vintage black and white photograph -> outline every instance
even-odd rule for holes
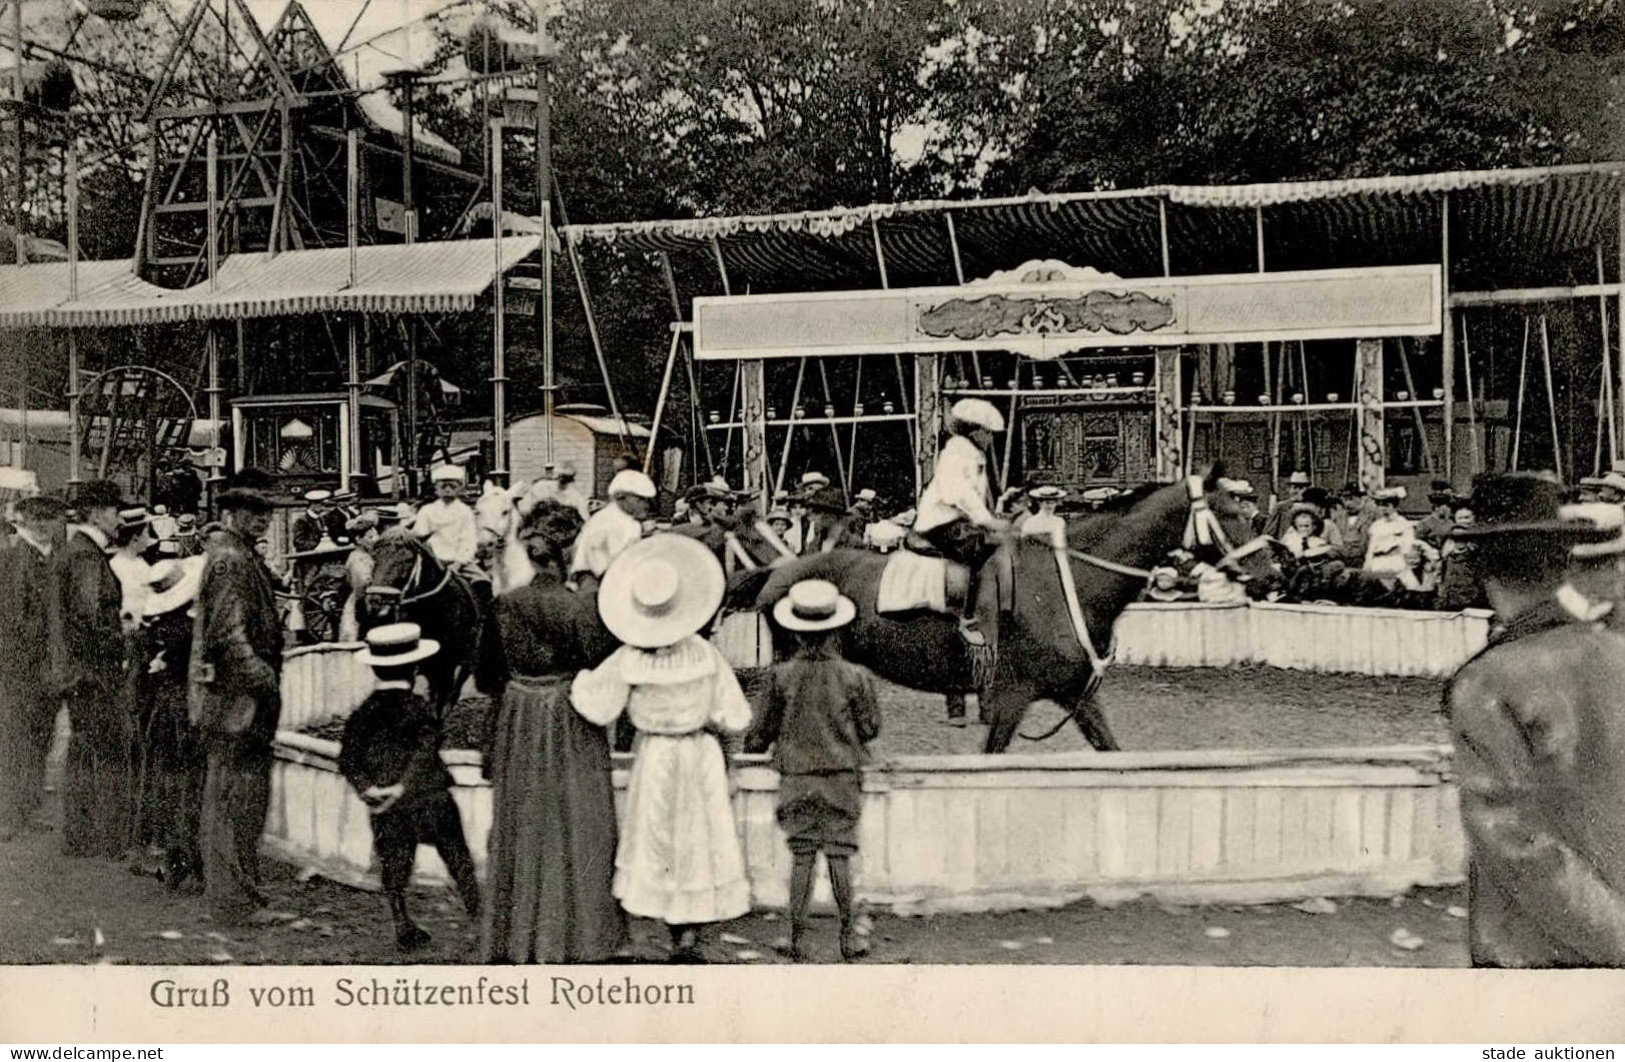
[[[1625,964],[1625,161],[1625,7],[1601,0],[0,0],[0,965],[279,966],[534,964],[1574,968]]]

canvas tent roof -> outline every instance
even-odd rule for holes
[[[1462,172],[1326,181],[1224,186],[1163,185],[1124,191],[1041,194],[999,199],[910,202],[789,214],[581,225],[565,228],[567,238],[578,243],[603,242],[638,251],[713,256],[720,252],[735,290],[783,290],[809,286],[880,287],[876,242],[883,248],[890,287],[953,284],[956,241],[967,280],[1035,258],[1059,258],[1128,276],[1161,275],[1164,218],[1173,274],[1246,272],[1256,268],[1256,214],[1264,216],[1267,269],[1282,270],[1438,261],[1443,193],[1449,193],[1452,256],[1459,264],[1491,270],[1499,260],[1535,260],[1597,244],[1614,245],[1625,161],[1560,167]]]
[[[356,283],[349,284],[349,250],[343,247],[284,252],[274,256],[256,253],[229,256],[221,263],[214,292],[206,282],[179,290],[159,288],[133,276],[126,261],[81,262],[78,299],[68,300],[68,265],[59,263],[0,267],[0,329],[35,327],[102,327],[332,312],[395,313],[440,313],[472,310],[498,273],[492,239],[366,246],[356,249]],[[537,236],[514,236],[502,240],[502,271],[511,269],[540,246]]]

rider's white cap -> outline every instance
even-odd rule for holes
[[[950,411],[953,420],[959,423],[972,425],[996,432],[1005,431],[1004,419],[996,407],[985,399],[975,398],[965,398],[955,402]]]
[[[620,494],[627,494],[653,500],[657,495],[656,487],[646,474],[633,469],[626,469],[617,473],[609,484],[608,493],[612,498]]]
[[[448,463],[439,465],[431,470],[430,477],[433,482],[450,481],[461,483],[465,481],[465,472],[461,465]]]

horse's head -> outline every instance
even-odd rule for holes
[[[1226,570],[1239,582],[1247,583],[1257,579],[1279,579],[1280,572],[1268,537],[1256,532],[1246,511],[1225,485],[1222,462],[1217,462],[1203,475],[1191,475],[1185,482],[1190,505],[1183,546],[1204,560]]]
[[[516,527],[520,515],[520,500],[525,496],[528,484],[521,482],[505,488],[487,479],[484,484],[482,492],[474,503],[475,521],[481,545],[505,540]]]
[[[423,543],[405,527],[396,527],[382,534],[373,545],[373,569],[371,578],[365,590],[365,599],[368,615],[377,621],[388,622],[398,618],[399,609],[414,595],[423,589],[426,575],[437,579],[442,573],[442,567]]]

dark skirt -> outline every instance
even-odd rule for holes
[[[849,855],[857,851],[857,829],[861,812],[861,777],[856,771],[820,774],[788,774],[780,776],[776,817],[789,842],[792,851],[821,848],[829,855]]]
[[[492,748],[493,822],[489,838],[482,958],[484,962],[543,963],[594,962],[612,957],[627,941],[627,920],[612,892],[618,836],[611,776],[610,748],[604,728],[590,723],[573,710],[569,695],[572,674],[536,679],[516,677],[505,686]]]

